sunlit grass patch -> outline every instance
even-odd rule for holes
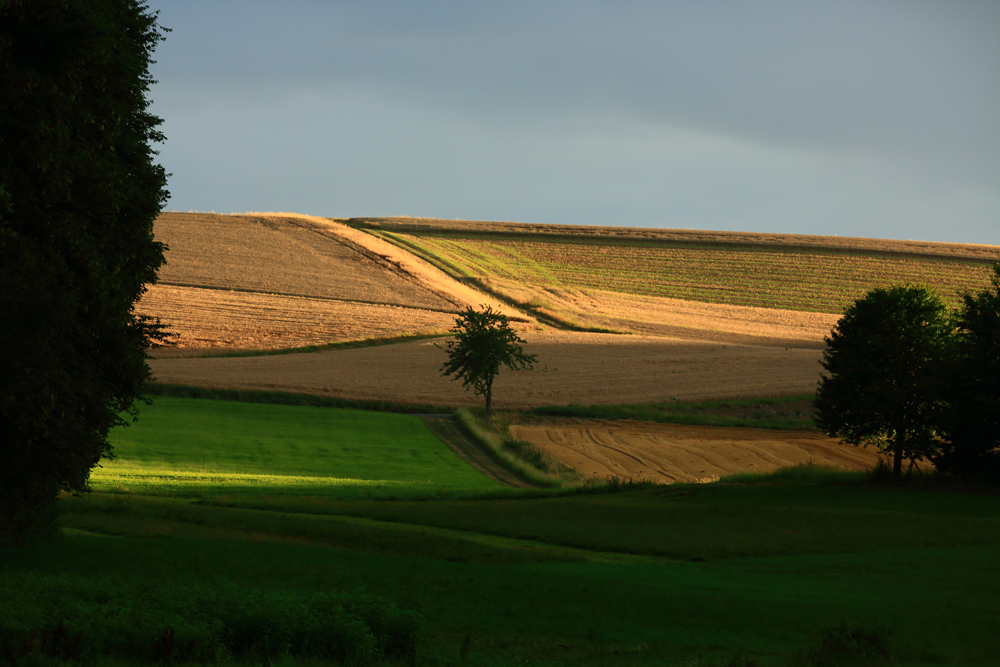
[[[190,497],[209,496],[234,493],[301,494],[361,497],[385,493],[408,495],[412,492],[427,492],[436,486],[431,482],[308,476],[204,472],[107,467],[95,471],[91,478],[92,487],[97,492]]]
[[[427,495],[439,488],[472,491],[496,490],[501,486],[470,467],[430,431],[422,419],[412,415],[349,409],[181,398],[160,396],[150,405],[141,407],[138,421],[127,428],[117,429],[110,436],[117,457],[94,471],[92,481],[95,489],[108,492],[202,496],[239,492],[257,494],[299,494],[358,497]]]

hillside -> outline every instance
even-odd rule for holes
[[[576,403],[639,403],[811,393],[819,378],[821,349],[843,302],[873,285],[908,280],[933,283],[953,298],[960,289],[978,289],[1000,247],[764,235],[394,219],[332,220],[285,214],[220,215],[167,213],[157,219],[155,235],[170,246],[160,282],[142,299],[140,310],[160,317],[181,336],[177,348],[158,351],[152,366],[158,381],[202,386],[295,391],[354,398],[455,405],[479,403],[458,384],[440,376],[444,353],[434,341],[418,340],[387,346],[252,358],[192,359],[208,352],[267,350],[447,331],[465,306],[488,303],[510,315],[540,362],[531,373],[501,373],[495,391],[499,407]]]
[[[908,282],[932,286],[954,306],[961,291],[984,285],[990,264],[1000,256],[1000,247],[833,237],[599,227],[578,227],[390,218],[346,221],[420,255],[457,279],[467,281],[517,304],[543,320],[578,327],[596,327],[636,333],[759,344],[796,345],[810,341],[818,348],[845,306],[873,287]]]
[[[468,306],[491,300],[448,277],[439,271],[391,245],[333,221],[290,214],[225,215],[194,213],[163,213],[155,223],[155,237],[169,246],[159,282],[142,299],[139,310],[162,318],[180,336],[176,353],[202,349],[274,349],[409,334],[446,331],[454,322],[454,314]]]

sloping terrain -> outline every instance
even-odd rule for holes
[[[181,333],[178,349],[157,351],[161,354],[185,355],[192,350],[260,350],[318,345],[334,342],[390,337],[414,333],[446,331],[454,324],[455,315],[446,312],[417,308],[306,297],[164,285],[157,285],[143,297],[142,308],[168,322],[173,330]]]
[[[446,356],[439,344],[425,340],[389,346],[261,358],[181,359],[203,349],[271,349],[449,330],[457,312],[469,305],[490,304],[512,316],[539,362],[533,372],[501,372],[494,392],[498,406],[515,408],[557,404],[626,404],[812,393],[819,379],[821,348],[838,315],[827,311],[847,296],[844,285],[864,286],[913,279],[961,289],[979,289],[998,247],[870,240],[696,232],[413,220],[338,221],[287,214],[164,214],[156,223],[156,236],[171,246],[160,282],[141,302],[142,311],[159,316],[181,333],[180,349],[161,351],[151,365],[158,381],[202,386],[295,391],[358,398],[447,405],[474,405],[481,401],[439,373]]]
[[[392,218],[347,221],[421,256],[456,278],[477,285],[525,308],[541,320],[565,326],[751,344],[823,346],[823,340],[846,305],[872,288],[908,282],[933,286],[950,304],[957,305],[960,292],[984,286],[991,263],[1000,257],[1000,247],[871,239],[672,230],[566,226]],[[698,304],[695,317],[687,304]]]
[[[495,301],[455,281],[406,252],[369,235],[328,220],[290,214],[221,215],[194,213],[163,213],[155,223],[155,237],[169,246],[159,280],[140,302],[139,311],[159,317],[180,335],[178,348],[274,349],[411,333],[444,332],[454,324],[454,314],[469,305]]]

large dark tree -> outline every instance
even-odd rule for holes
[[[92,467],[112,452],[106,435],[125,420],[149,375],[145,351],[162,336],[158,324],[136,314],[134,307],[163,262],[163,246],[153,239],[153,222],[167,198],[165,170],[153,163],[152,143],[163,139],[157,128],[161,121],[149,113],[150,56],[162,33],[145,3],[132,0],[90,0],[81,3],[52,0],[0,0],[0,401],[0,523],[8,540],[31,523],[35,514],[61,491],[85,492]]]
[[[948,406],[942,416],[943,446],[935,462],[940,470],[968,474],[1000,470],[1000,261],[993,265],[991,287],[976,294],[964,294],[962,307],[955,316],[956,331],[953,350],[942,374],[942,385]]]
[[[471,387],[477,395],[485,396],[487,412],[492,409],[492,394],[494,381],[502,366],[515,370],[530,369],[537,360],[535,355],[525,354],[521,346],[524,342],[510,326],[508,317],[487,306],[480,312],[470,307],[461,313],[456,322],[453,339],[448,342],[446,348],[449,358],[440,371],[445,376],[454,375],[456,380],[461,379],[467,389]]]
[[[855,445],[874,445],[882,452],[893,456],[893,477],[900,477],[902,460],[930,456],[937,450],[936,422],[942,409],[938,388],[940,361],[944,356],[950,336],[946,306],[937,295],[925,288],[907,285],[888,288],[876,288],[849,306],[829,336],[821,364],[829,374],[822,376],[815,401],[817,426],[824,432]]]

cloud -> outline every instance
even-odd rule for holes
[[[1000,170],[1000,8],[994,3],[845,2],[832,4],[785,2],[610,3],[606,2],[487,3],[161,2],[151,3],[172,32],[157,54],[155,110],[167,119],[164,157],[176,196],[269,196],[312,202],[343,214],[401,213],[579,223],[587,210],[600,222],[731,228],[739,223],[776,231],[902,235],[917,229],[927,237],[959,215],[972,238],[997,241]],[[268,208],[247,202],[232,209]],[[316,192],[325,179],[327,199]]]

